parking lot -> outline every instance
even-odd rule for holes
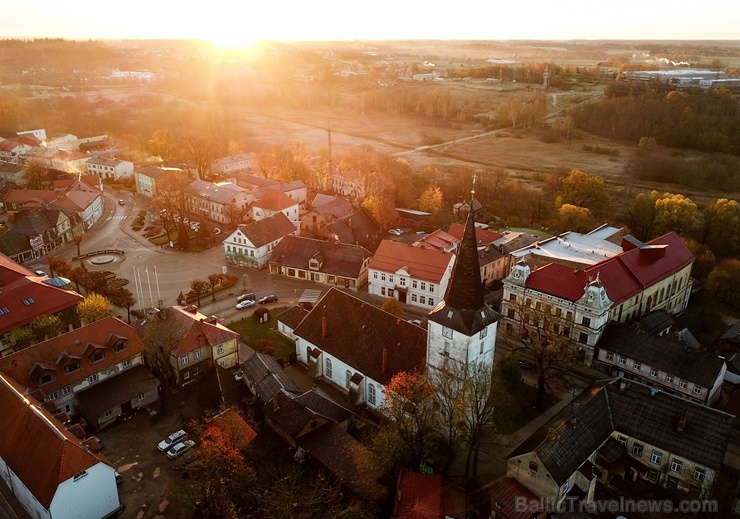
[[[196,398],[200,387],[196,384],[167,396],[167,413],[154,420],[143,411],[126,420],[122,420],[96,434],[104,441],[105,446],[102,452],[122,476],[124,481],[119,485],[119,496],[126,509],[120,517],[141,519],[148,518],[179,518],[192,516],[193,504],[182,485],[174,466],[176,462],[167,458],[166,454],[157,450],[157,444],[170,434],[182,428],[190,433],[189,421],[202,415]]]

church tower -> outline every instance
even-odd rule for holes
[[[474,221],[474,210],[468,213],[461,243],[444,299],[428,314],[428,332],[426,361],[427,369],[443,369],[448,362],[455,361],[465,368],[470,365],[477,364],[492,369],[494,356],[497,326],[499,315],[484,303],[484,292],[481,276]]]

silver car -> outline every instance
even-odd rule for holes
[[[166,438],[158,444],[158,450],[163,452],[166,451],[179,442],[185,439],[188,435],[184,430],[180,430],[174,433],[173,433]]]
[[[167,457],[171,459],[175,459],[189,450],[196,444],[193,440],[185,440],[185,441],[178,443],[167,451]]]

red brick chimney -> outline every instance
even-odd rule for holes
[[[325,316],[323,316],[322,319],[322,338],[326,338],[327,334],[327,320]]]
[[[388,352],[387,348],[383,348],[382,353],[382,372],[385,373],[387,369],[388,356]]]

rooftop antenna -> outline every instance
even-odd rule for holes
[[[472,203],[475,197],[475,185],[477,177],[477,174],[474,174],[473,177],[473,185],[471,191],[471,211],[472,209]]]

